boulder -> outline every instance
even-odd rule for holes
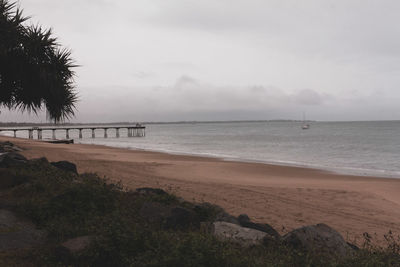
[[[213,225],[212,234],[218,238],[218,239],[226,241],[230,241],[241,244],[241,245],[246,246],[257,245],[265,243],[265,239],[272,239],[274,238],[264,232],[249,228],[243,227],[235,224],[219,221],[221,222],[214,222]]]
[[[195,204],[194,210],[199,216],[201,221],[223,221],[232,223],[237,224],[239,224],[236,218],[236,217],[233,216],[227,213],[224,209],[217,205],[206,202],[202,203],[200,203],[196,205]]]
[[[73,163],[66,161],[60,161],[56,162],[51,162],[51,166],[52,165],[57,168],[68,172],[72,172],[76,174],[78,174],[76,165]]]
[[[0,251],[15,249],[24,249],[33,247],[44,244],[46,240],[46,236],[45,232],[39,230],[30,222],[26,220],[22,219],[18,217],[12,212],[4,209],[0,209]]]
[[[78,254],[88,248],[92,241],[93,237],[91,236],[79,236],[81,237],[76,237],[68,240],[62,243],[61,246],[66,249],[69,253],[74,254]]]
[[[200,221],[197,215],[194,211],[181,207],[176,207],[171,209],[170,214],[166,217],[165,224],[164,224],[167,229],[187,229],[192,227],[197,228],[201,227],[200,226]]]
[[[0,153],[11,152],[21,152],[22,150],[22,149],[16,146],[12,143],[8,141],[4,141],[6,142],[0,142]]]
[[[27,163],[28,161],[24,156],[18,153],[14,152],[8,152],[10,153],[5,153],[1,155],[0,156],[0,167],[7,168],[9,167],[22,165]]]
[[[283,236],[283,242],[296,248],[321,254],[324,254],[328,256],[344,257],[352,255],[353,248],[350,247],[339,233],[335,230],[325,224],[318,224],[316,225],[305,226],[294,230]]]
[[[271,237],[272,236],[276,239],[280,239],[280,236],[278,232],[271,226],[267,224],[263,224],[251,222],[250,218],[245,214],[242,214],[238,216],[238,221],[241,226],[257,230],[268,233]]]
[[[79,254],[87,249],[91,244],[93,240],[93,236],[79,236],[81,237],[76,237],[68,240],[64,242],[58,246],[53,249],[52,254],[59,260],[68,266],[77,266],[78,264],[76,260],[79,258]]]
[[[21,184],[27,181],[28,181],[28,177],[19,175],[15,175],[13,172],[6,168],[0,168],[0,190],[8,189]]]
[[[239,223],[235,216],[233,216],[228,213],[224,211],[221,211],[216,215],[215,220],[216,222],[220,221],[221,222],[226,222],[239,225]]]
[[[200,222],[199,218],[195,212],[186,208],[177,206],[169,206],[156,202],[145,202],[140,209],[139,214],[149,222],[159,224],[163,227],[169,229],[187,229],[192,227],[200,228]]]
[[[162,222],[170,213],[170,208],[167,206],[163,204],[156,202],[144,202],[139,212],[139,215],[151,223],[162,223]]]

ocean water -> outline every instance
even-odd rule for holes
[[[178,154],[189,154],[216,157],[228,160],[253,161],[285,165],[309,167],[350,174],[390,177],[400,178],[400,121],[374,121],[372,122],[312,122],[309,130],[301,130],[301,122],[239,122],[205,123],[161,124],[152,124],[146,125],[146,137],[140,138],[126,138],[126,131],[121,130],[121,138],[115,138],[114,130],[109,130],[108,138],[103,138],[103,130],[98,130],[95,134],[100,138],[90,139],[91,131],[84,132],[84,138],[79,140],[77,131],[70,131],[70,137],[75,139],[75,143],[98,144],[116,147],[157,151]],[[57,138],[65,138],[65,132],[61,131],[57,132]],[[50,137],[49,131],[45,136]],[[22,131],[19,136],[23,135]]]

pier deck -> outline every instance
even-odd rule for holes
[[[127,137],[144,137],[146,134],[146,127],[138,124],[134,125],[122,126],[82,126],[60,127],[14,127],[0,128],[0,132],[13,132],[15,137],[17,137],[17,132],[22,131],[27,131],[29,139],[34,139],[35,134],[39,140],[43,139],[43,131],[52,131],[52,139],[56,140],[56,131],[65,131],[65,139],[70,139],[70,131],[78,131],[79,135],[79,139],[83,139],[83,130],[91,130],[91,137],[96,138],[95,130],[103,130],[104,134],[103,137],[108,139],[108,130],[113,129],[115,130],[115,137],[118,138],[120,137],[120,129],[127,129]]]

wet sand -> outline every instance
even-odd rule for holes
[[[400,179],[343,175],[320,170],[267,164],[224,161],[219,159],[193,156],[174,155],[163,153],[113,148],[103,146],[75,144],[71,145],[46,143],[31,140],[0,137],[1,141],[8,140],[25,149],[22,153],[29,158],[46,157],[51,161],[67,160],[76,163],[79,172],[95,172],[114,181],[121,181],[126,188],[149,187],[160,187],[189,201],[205,201],[219,205],[235,216],[245,212],[254,221],[268,223],[282,233],[304,225],[326,223],[340,232],[349,241],[360,243],[364,232],[377,236],[380,244],[384,235],[390,230],[400,235]]]

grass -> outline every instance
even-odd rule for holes
[[[212,205],[198,205],[180,200],[171,194],[142,194],[132,191],[123,190],[121,185],[112,183],[93,174],[77,175],[62,171],[50,165],[45,159],[33,161],[18,169],[8,169],[20,181],[2,190],[0,201],[19,214],[30,219],[40,228],[48,231],[48,241],[45,245],[29,250],[4,252],[0,253],[0,266],[153,266],[177,267],[182,266],[357,266],[400,266],[400,239],[389,233],[386,237],[388,244],[387,248],[373,247],[367,238],[365,245],[350,258],[338,259],[297,250],[280,243],[268,244],[245,248],[233,243],[219,241],[210,234],[197,227],[192,227],[176,230],[166,229],[161,222],[149,223],[139,213],[144,202],[156,202],[166,206],[179,206],[193,211],[199,220],[204,222],[212,220],[219,208]],[[77,254],[69,254],[60,249],[60,243],[77,236],[91,236],[93,241],[90,247]]]

